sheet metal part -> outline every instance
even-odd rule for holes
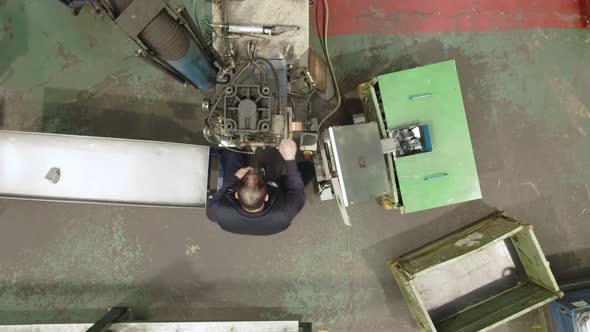
[[[129,205],[142,205],[192,207],[204,207],[207,199],[209,148],[204,146],[159,142],[93,137],[46,134],[23,132],[0,131],[0,196],[9,198],[118,204]],[[46,175],[50,175],[50,180],[46,179]],[[58,177],[55,169],[59,169]]]
[[[330,179],[331,186],[334,193],[334,197],[336,198],[340,213],[344,224],[348,226],[352,226],[349,215],[346,208],[345,202],[345,198],[344,194],[343,189],[339,180],[336,176]]]
[[[343,195],[344,205],[349,206],[357,202],[367,201],[374,197],[378,197],[388,192],[387,181],[387,176],[384,156],[382,150],[377,123],[362,124],[337,127],[329,127],[328,132],[337,172]]]
[[[140,322],[116,323],[110,326],[110,331],[115,332],[133,332],[137,331],[148,332],[222,332],[230,331],[235,332],[300,332],[300,323],[296,321],[270,321],[266,322],[168,322],[164,323],[154,322]],[[85,332],[93,325],[89,323],[83,323],[79,324],[42,324],[0,325],[0,332],[53,332],[57,331],[64,332]],[[312,331],[303,329],[304,332]]]

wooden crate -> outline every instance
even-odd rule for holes
[[[435,332],[464,332],[487,331],[504,323],[563,296],[558,286],[534,234],[532,226],[515,220],[502,214],[495,214],[467,228],[447,236],[390,262],[390,267],[414,318],[422,331]]]

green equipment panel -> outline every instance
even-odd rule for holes
[[[454,60],[384,75],[378,77],[377,86],[380,93],[385,127],[389,129],[425,124],[429,125],[432,151],[398,158],[393,162],[397,174],[399,190],[405,212],[414,212],[481,198],[481,191],[457,72]]]

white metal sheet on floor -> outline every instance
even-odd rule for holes
[[[204,146],[148,141],[7,131],[0,131],[0,197],[49,200],[173,206],[203,207],[206,203],[208,179],[209,147]]]
[[[115,323],[109,329],[114,332],[219,332],[299,332],[299,322],[295,321],[269,321],[267,322],[194,322],[172,323],[149,323],[145,322],[135,323]],[[30,325],[0,325],[0,332],[83,332],[90,328],[93,324],[34,324]]]

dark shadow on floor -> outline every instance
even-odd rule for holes
[[[418,58],[413,53],[411,49],[406,48],[400,49],[398,54],[384,54],[380,52],[386,45],[381,46],[373,46],[369,48],[356,50],[355,52],[347,53],[336,56],[332,60],[336,66],[335,70],[338,74],[340,88],[343,95],[352,95],[357,96],[357,88],[359,84],[370,81],[371,79],[383,74],[400,71],[417,67],[428,63],[420,63]],[[383,41],[389,44],[392,41]]]
[[[82,283],[72,284],[64,283],[32,284],[19,288],[19,300],[25,303],[31,299],[42,298],[46,301],[55,301],[50,310],[43,306],[24,309],[16,308],[12,310],[6,305],[0,313],[0,320],[3,324],[62,323],[84,323],[95,322],[104,315],[109,308],[118,306],[131,308],[133,321],[164,321],[168,322],[199,321],[242,321],[285,320],[300,320],[301,316],[285,312],[282,308],[261,307],[254,303],[250,305],[228,301],[220,294],[227,294],[228,290],[245,287],[242,282],[230,283],[219,281],[212,283],[202,281],[196,273],[186,261],[180,259],[170,265],[157,276],[140,285]],[[81,303],[92,309],[82,309],[60,308],[58,303],[62,303],[66,298],[70,304]],[[182,276],[181,280],[174,276]]]
[[[27,324],[50,323],[83,323],[94,322],[104,315],[109,308],[119,305],[125,306],[129,303],[133,303],[140,293],[137,287],[119,284],[99,285],[92,283],[74,285],[65,283],[52,282],[34,284],[18,285],[18,301],[27,305],[24,309],[22,304],[11,309],[11,304],[5,303],[0,311],[0,321],[4,324]],[[5,297],[11,297],[10,290],[6,288],[6,292],[0,292]],[[50,304],[42,304],[46,302]]]
[[[160,141],[208,145],[203,137],[199,126],[201,114],[197,105],[149,99],[139,99],[133,96],[115,95],[106,95],[94,96],[85,91],[68,90],[51,88],[45,88],[44,93],[44,107],[40,131],[52,133],[93,136]]]
[[[363,113],[362,102],[357,98],[344,98],[342,101],[342,105],[338,112],[337,112],[329,118],[326,121],[322,127],[324,130],[331,126],[340,126],[349,125],[353,124],[353,114]]]
[[[547,258],[550,263],[550,266],[557,280],[558,284],[568,281],[585,277],[590,279],[590,248],[580,250],[567,252],[548,256]]]
[[[124,305],[134,308],[134,319],[141,321],[244,321],[273,320],[278,317],[282,320],[300,320],[302,316],[286,313],[282,308],[262,307],[256,303],[246,304],[228,300],[227,294],[231,294],[233,288],[237,292],[244,287],[244,283],[240,281],[233,282],[223,278],[214,282],[203,281],[190,263],[183,258],[171,263],[156,276],[141,285],[141,289],[123,302],[115,305]],[[277,288],[277,286],[269,285],[268,288]],[[233,300],[239,301],[238,297]]]

